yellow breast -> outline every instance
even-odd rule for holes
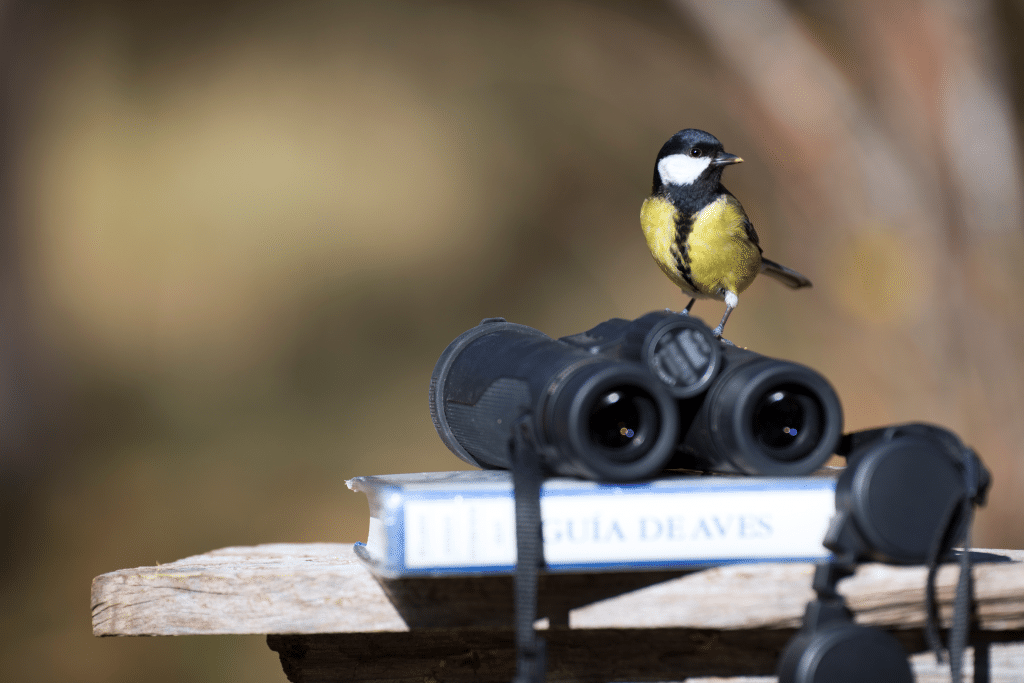
[[[707,206],[696,215],[687,241],[690,260],[691,278],[705,294],[719,296],[726,291],[741,293],[752,283],[760,269],[761,256],[758,246],[750,240],[745,227],[745,215],[737,200],[728,194]]]
[[[678,268],[680,252],[677,243],[677,210],[668,199],[658,196],[649,197],[644,203],[641,212],[641,223],[648,246],[656,262],[671,280],[684,291],[694,296],[722,299],[726,290],[739,294],[749,286],[760,270],[760,250],[748,237],[745,226],[745,215],[738,201],[728,194],[697,212],[687,236],[687,251],[689,266],[689,284]]]
[[[678,286],[688,290],[688,286],[677,267],[677,260],[679,253],[676,243],[676,209],[666,198],[653,196],[644,201],[641,211],[641,223],[647,244],[656,262],[666,275]]]

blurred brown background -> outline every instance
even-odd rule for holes
[[[761,279],[745,293],[728,329],[735,343],[814,366],[833,381],[843,401],[849,430],[907,419],[933,421],[955,430],[979,451],[995,475],[990,504],[979,516],[975,542],[988,547],[1024,547],[1024,371],[1024,250],[1020,172],[1024,2],[963,0],[566,2],[174,2],[0,2],[0,516],[0,658],[11,681],[284,681],[275,656],[260,637],[95,639],[90,634],[89,581],[104,571],[169,561],[232,544],[363,540],[368,525],[364,498],[345,489],[344,479],[362,474],[459,468],[430,426],[426,394],[432,365],[448,341],[486,316],[501,315],[559,337],[606,319],[686,304],[647,254],[638,219],[659,146],[680,127],[704,127],[748,161],[726,173],[726,185],[745,202],[768,255],[809,275],[816,287],[796,293]],[[694,312],[715,324],[723,307],[705,301]]]

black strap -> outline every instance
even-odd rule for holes
[[[944,515],[943,523],[937,527],[937,532],[929,550],[927,561],[928,570],[925,589],[926,605],[925,639],[929,647],[935,654],[937,662],[942,663],[946,660],[943,653],[944,647],[939,630],[940,626],[940,618],[936,593],[936,580],[943,556],[950,548],[953,541],[951,537],[955,530],[961,508],[961,501],[957,500],[950,504]]]
[[[953,605],[953,619],[948,637],[948,649],[950,657],[951,682],[962,683],[963,656],[966,649],[972,621],[973,603],[973,581],[970,554],[970,531],[968,527],[959,563],[960,573]]]
[[[538,637],[533,625],[537,616],[538,588],[538,573],[544,562],[542,542],[540,504],[540,493],[543,476],[539,453],[533,437],[530,415],[519,418],[513,427],[509,448],[514,488],[517,559],[514,576],[514,622],[517,666],[514,683],[544,683],[546,674],[546,642]]]
[[[978,459],[971,449],[966,449],[964,461],[964,472],[965,491],[960,516],[966,528],[959,566],[960,572],[954,602],[953,621],[949,635],[949,643],[951,679],[954,683],[961,683],[963,655],[967,645],[974,615],[973,580],[971,560],[971,533],[976,499],[980,496],[979,488],[981,481]],[[976,649],[974,679],[979,680],[987,677],[988,662],[985,657],[979,657]]]
[[[954,535],[961,528],[965,528],[964,547],[959,556],[959,577],[954,597],[952,622],[948,636],[948,648],[951,679],[952,683],[963,683],[963,660],[969,637],[974,610],[972,565],[970,549],[974,508],[979,496],[980,479],[976,455],[967,448],[963,460],[963,471],[965,488],[963,497],[952,506],[929,554],[926,593],[927,620],[925,626],[925,635],[928,645],[935,652],[938,663],[943,662],[935,584],[941,556],[955,541]],[[985,657],[975,659],[974,680],[986,680],[988,663]]]

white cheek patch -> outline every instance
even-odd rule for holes
[[[690,185],[707,169],[711,161],[710,157],[705,156],[694,158],[684,154],[676,154],[665,157],[659,161],[657,167],[663,183],[674,185]]]

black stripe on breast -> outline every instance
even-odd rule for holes
[[[688,249],[688,238],[693,228],[694,214],[686,214],[677,210],[675,219],[676,229],[675,242],[676,248],[676,268],[685,282],[695,291],[700,291],[691,277],[690,257]]]

